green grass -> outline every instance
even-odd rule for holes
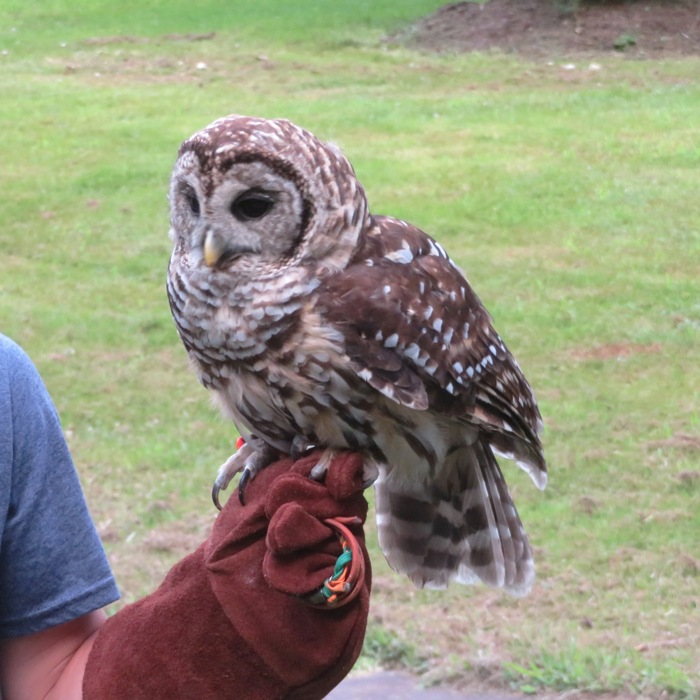
[[[117,19],[102,1],[5,2],[0,15],[0,122],[3,134],[0,215],[0,315],[2,331],[22,343],[36,361],[57,403],[89,500],[127,601],[151,591],[172,563],[204,537],[213,517],[208,494],[214,470],[228,454],[235,437],[190,373],[169,314],[163,283],[169,250],[166,190],[179,142],[218,116],[233,112],[287,117],[345,148],[367,190],[372,210],[407,218],[439,238],[466,272],[534,386],[546,421],[545,444],[551,468],[550,486],[543,495],[507,464],[507,476],[536,551],[539,579],[531,597],[516,601],[487,589],[452,587],[447,593],[417,592],[385,567],[370,527],[375,582],[366,656],[381,663],[405,663],[433,680],[484,677],[521,687],[619,691],[684,698],[699,694],[700,459],[700,148],[697,137],[699,59],[636,62],[598,56],[599,72],[577,57],[574,72],[559,69],[569,56],[537,61],[502,55],[433,56],[411,52],[381,38],[438,6],[440,2],[370,3],[329,2],[127,3]],[[213,32],[215,37],[199,41],[170,36]]]
[[[527,666],[511,663],[504,664],[506,676],[521,693],[536,695],[546,689],[565,691],[579,690],[593,693],[634,692],[637,697],[654,696],[664,692],[668,696],[689,700],[696,697],[689,681],[674,662],[648,664],[640,654],[631,655],[621,651],[591,648],[579,649],[572,643],[567,648],[550,652],[544,652],[529,661]]]
[[[357,663],[358,669],[364,671],[375,671],[379,669],[398,668],[409,668],[415,673],[423,673],[428,669],[429,661],[421,655],[415,644],[408,640],[403,636],[390,632],[383,626],[375,623],[369,626],[365,637],[362,654]]]

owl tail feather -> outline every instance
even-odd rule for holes
[[[453,580],[463,584],[472,584],[479,581],[494,587],[501,587],[520,597],[528,592],[534,580],[534,567],[530,545],[497,461],[484,437],[478,437],[472,445],[459,444],[453,447],[429,484],[409,488],[404,480],[400,481],[392,470],[383,471],[375,484],[379,544],[392,568],[407,575],[418,588],[444,588]]]

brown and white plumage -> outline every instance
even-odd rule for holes
[[[531,549],[494,453],[514,459],[541,489],[546,485],[546,468],[539,436],[542,423],[532,390],[493,326],[489,314],[440,245],[420,230],[395,218],[372,216],[352,167],[339,150],[287,121],[230,116],[213,123],[182,144],[171,182],[171,233],[174,245],[168,276],[168,293],[177,328],[203,384],[214,391],[222,407],[254,445],[285,454],[307,445],[361,451],[379,474],[375,484],[379,543],[390,564],[419,586],[444,587],[453,579],[466,584],[478,580],[521,594],[528,590],[534,577]]]

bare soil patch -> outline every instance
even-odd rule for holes
[[[207,32],[209,33],[166,34],[156,38],[130,35],[124,35],[101,37],[89,37],[82,42],[86,45],[96,45],[100,46],[114,44],[142,44],[171,42],[184,41],[191,42],[211,40],[215,38],[217,32]]]
[[[700,452],[700,436],[681,433],[677,433],[666,439],[649,442],[648,446],[655,449],[664,448],[671,448],[689,452]],[[696,473],[700,476],[700,471]]]
[[[436,52],[461,52],[497,50],[530,54],[547,53],[596,52],[624,53],[640,58],[700,54],[700,4],[694,0],[589,0],[581,2],[577,11],[565,16],[559,8],[565,3],[552,0],[489,0],[483,4],[462,2],[446,5],[414,26],[407,40],[412,46]]]
[[[657,343],[646,344],[630,343],[610,343],[588,348],[577,348],[570,353],[576,360],[620,360],[625,359],[637,354],[653,354],[661,352],[663,349],[661,345]]]

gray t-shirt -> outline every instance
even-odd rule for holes
[[[35,633],[98,609],[118,599],[119,594],[101,543],[87,509],[75,469],[66,444],[55,408],[41,379],[28,357],[15,343],[0,334],[0,637],[11,637]]]

